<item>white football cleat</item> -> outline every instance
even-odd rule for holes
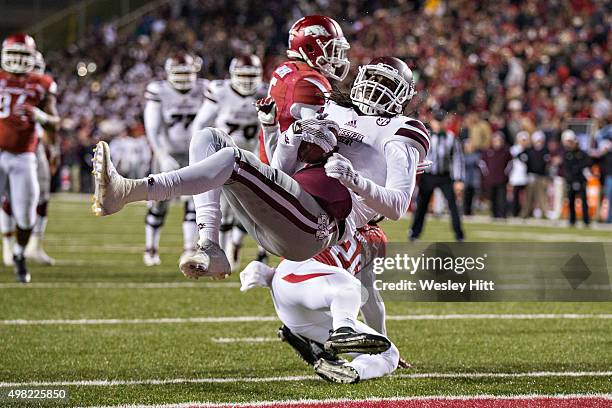
[[[181,271],[186,277],[196,279],[200,277],[204,277],[223,278],[231,273],[231,269],[230,264],[225,253],[218,244],[206,239],[205,241],[198,243],[198,247],[195,253],[191,254],[184,254],[179,261],[179,267]]]
[[[42,247],[40,238],[36,235],[32,235],[25,250],[25,254],[24,254],[26,258],[40,264],[51,266],[55,265],[55,259],[51,258]]]
[[[349,365],[345,362],[328,360],[321,358],[314,364],[314,371],[321,377],[328,381],[335,383],[350,384],[359,382],[360,377],[356,369]]]
[[[2,241],[3,245],[3,263],[6,267],[10,267],[14,266],[13,255],[13,246],[15,241],[13,236],[4,236]]]
[[[154,266],[160,265],[161,263],[161,259],[160,259],[158,251],[152,250],[145,250],[145,251],[143,255],[143,261],[145,265],[149,267]]]
[[[100,216],[106,216],[120,211],[127,203],[146,199],[147,179],[138,179],[140,180],[127,179],[119,175],[110,158],[110,149],[108,144],[103,141],[99,141],[96,146],[92,162],[95,182],[95,192],[94,192],[92,209],[95,215]]]

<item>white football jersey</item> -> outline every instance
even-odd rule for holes
[[[231,136],[234,141],[239,148],[253,152],[257,149],[259,129],[259,123],[256,109],[254,104],[257,99],[265,96],[265,86],[253,95],[244,96],[235,91],[231,86],[231,81],[228,79],[211,81],[205,95],[208,100],[216,105],[216,108],[205,104],[203,108],[217,109],[214,121],[211,126],[222,130]]]
[[[427,128],[418,120],[401,115],[390,117],[359,115],[353,108],[343,107],[330,100],[325,105],[323,113],[329,115],[325,118],[338,122],[340,129],[338,136],[338,153],[350,160],[353,167],[360,175],[370,180],[378,186],[395,189],[412,191],[413,185],[410,179],[414,180],[416,168],[408,168],[409,158],[408,146],[414,148],[418,153],[418,161],[424,160],[429,148],[429,138]],[[364,198],[353,193],[353,210],[347,221],[347,233],[345,237],[352,236],[352,229],[361,227],[371,220],[380,217],[379,213],[365,203]],[[392,194],[382,191],[378,199],[385,202],[390,206],[394,206]],[[387,149],[387,144],[394,142],[392,148]]]
[[[340,127],[338,138],[338,145],[339,153],[350,160],[354,168],[363,176],[370,179],[379,185],[384,186],[387,179],[387,170],[384,148],[386,144],[392,141],[399,141],[416,148],[419,152],[421,162],[425,158],[429,145],[429,139],[428,132],[422,122],[416,119],[401,115],[390,117],[359,115],[354,109],[341,106],[329,100],[324,107],[324,113],[328,114],[327,118],[337,122]]]
[[[161,104],[161,118],[160,135],[158,135],[158,141],[164,145],[163,147],[169,154],[176,153],[183,154],[188,153],[192,130],[192,123],[196,116],[198,111],[204,100],[204,94],[209,81],[205,79],[198,79],[194,87],[187,92],[182,93],[177,90],[166,80],[150,82],[146,88],[145,95],[148,103],[152,102]]]

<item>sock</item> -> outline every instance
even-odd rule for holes
[[[362,354],[356,356],[348,365],[356,369],[360,376],[360,380],[364,380],[381,377],[392,373],[397,367],[399,360],[399,352],[394,344],[388,350],[382,353],[374,355]]]
[[[14,256],[19,257],[23,256],[25,249],[25,247],[24,246],[17,243],[14,243],[13,248],[13,254]]]
[[[334,288],[335,292],[331,300],[330,307],[330,312],[332,316],[332,321],[333,331],[341,327],[349,327],[355,329],[356,321],[361,305],[361,290],[360,286],[353,284],[348,285],[344,285]]]
[[[244,238],[246,234],[246,232],[240,228],[235,226],[232,230],[232,235],[231,239],[233,244],[236,246],[242,246]]]
[[[7,210],[4,209],[0,210],[0,232],[3,234],[12,234],[15,230],[15,223],[14,219],[10,213],[9,213],[5,211]]]

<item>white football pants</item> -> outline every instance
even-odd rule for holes
[[[360,281],[345,270],[337,267],[327,265],[311,259],[306,261],[298,262],[283,260],[276,269],[271,286],[274,303],[279,318],[292,332],[321,343],[325,343],[331,331],[343,326],[348,326],[361,333],[381,334],[356,319],[362,302],[362,290]],[[392,373],[397,367],[399,359],[399,351],[393,343],[388,350],[380,354],[371,355],[365,354],[354,354],[353,359],[349,364],[357,370],[362,380],[380,377]]]
[[[39,195],[39,186],[37,178],[37,162],[35,153],[31,152],[23,153],[13,153],[6,151],[0,150],[0,198],[7,192],[10,198],[13,215],[18,227],[23,230],[33,229],[36,219],[36,207],[38,203]]]

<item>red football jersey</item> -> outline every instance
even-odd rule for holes
[[[385,256],[386,250],[387,238],[383,230],[377,225],[373,226],[367,225],[358,229],[354,236],[348,240],[328,248],[315,256],[314,259],[324,264],[338,267],[346,270],[353,275],[357,274],[364,267],[371,264],[375,258]]]
[[[269,88],[268,94],[274,98],[277,108],[277,115],[281,132],[285,131],[295,120],[300,119],[300,109],[302,106],[315,107],[322,107],[325,102],[325,96],[331,90],[331,86],[327,78],[304,62],[300,61],[287,61],[278,66],[272,75]],[[269,159],[266,154],[265,145],[263,138],[263,132],[260,131],[259,137],[260,155],[260,160],[268,165]]]
[[[40,108],[47,95],[56,93],[56,84],[50,76],[33,73],[17,75],[0,70],[0,149],[14,153],[34,152],[39,138],[33,121],[24,121],[14,113],[15,107],[25,104]]]

